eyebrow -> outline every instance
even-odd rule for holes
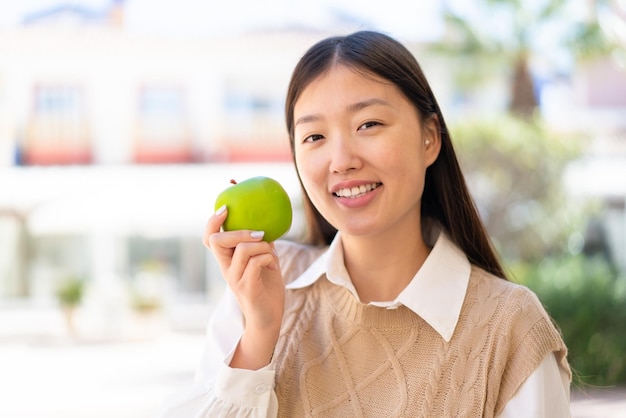
[[[386,106],[391,106],[391,104],[385,100],[378,98],[372,98],[357,102],[348,106],[347,109],[349,113],[355,113],[363,109],[368,107],[377,105]],[[315,122],[321,119],[321,115],[317,114],[313,114],[307,115],[301,117],[296,120],[294,126],[305,123]]]

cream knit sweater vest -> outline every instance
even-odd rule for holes
[[[275,353],[277,392],[280,417],[493,417],[500,413],[522,383],[536,368],[548,353],[556,352],[561,366],[569,372],[565,346],[558,331],[534,294],[524,287],[496,278],[477,268],[473,268],[467,293],[458,324],[451,341],[447,342],[423,320],[407,308],[388,309],[360,304],[347,290],[321,278],[312,287],[287,291],[287,305],[281,335]]]

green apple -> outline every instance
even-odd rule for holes
[[[271,242],[282,236],[290,229],[292,222],[292,207],[288,194],[277,181],[268,177],[258,176],[238,183],[231,179],[233,185],[221,192],[216,199],[215,211],[226,204],[228,215],[223,225],[224,231],[243,230],[265,231],[263,241]]]

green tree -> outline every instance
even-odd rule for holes
[[[500,78],[504,73],[508,78],[509,90],[508,110],[514,115],[526,118],[533,116],[538,106],[537,90],[532,65],[555,68],[565,66],[573,60],[604,55],[619,48],[619,44],[609,35],[610,24],[602,22],[607,14],[626,21],[616,0],[592,0],[585,3],[587,7],[582,13],[575,7],[582,2],[575,0],[539,0],[530,2],[521,0],[476,0],[472,2],[448,0],[444,5],[445,33],[441,40],[433,45],[432,49],[458,61],[456,78],[462,89],[479,89],[482,81]]]
[[[568,240],[573,231],[580,228],[586,209],[569,201],[562,179],[562,175],[566,165],[581,153],[578,138],[556,134],[538,121],[532,123],[512,116],[502,115],[495,118],[474,119],[462,121],[450,127],[460,161],[486,227],[500,251],[507,261],[512,260],[536,261],[550,254],[561,254],[568,251]]]

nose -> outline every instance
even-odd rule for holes
[[[362,163],[355,140],[351,136],[339,134],[334,136],[331,139],[329,172],[333,173],[337,173],[339,174],[360,168]]]

